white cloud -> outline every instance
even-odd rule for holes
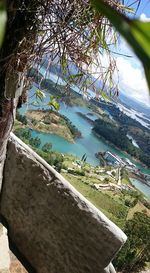
[[[116,61],[119,72],[119,87],[120,91],[126,95],[126,96],[145,104],[145,105],[150,106],[150,102],[148,88],[143,69],[141,65],[135,65],[136,61],[136,59],[134,59],[135,63],[131,62],[123,57],[117,57]]]
[[[122,93],[128,97],[138,101],[139,102],[146,105],[146,106],[150,107],[150,101],[148,88],[143,68],[141,63],[140,62],[128,46],[124,40],[122,40],[120,44],[120,51],[118,50],[119,53],[126,54],[132,57],[128,57],[116,55],[113,57],[115,57],[118,73],[116,72],[115,71],[113,79],[116,84],[118,81],[118,86],[121,93]],[[88,68],[90,73],[97,73],[92,75],[96,77],[101,73],[102,68],[100,67],[108,67],[109,61],[109,57],[106,53],[102,55],[100,55],[97,58],[101,64],[98,68],[94,63],[89,67]],[[95,61],[96,63],[96,59],[95,57]]]
[[[118,57],[116,59],[117,65],[119,72],[119,87],[122,92],[123,93],[127,96],[133,98],[131,99],[137,100],[142,103],[150,107],[150,101],[149,92],[142,64],[141,63],[135,55],[130,47],[122,37],[120,40],[120,44],[118,50],[119,53],[125,54],[131,56],[130,58],[124,57],[126,56]],[[150,18],[145,15],[147,14],[142,13],[139,19],[142,21],[146,22],[150,22]]]
[[[121,57],[116,57],[116,61],[119,72],[119,87],[120,91],[126,95],[126,96],[145,104],[146,105],[150,107],[150,101],[148,88],[144,73],[144,71],[140,61],[138,59],[130,47],[123,38],[120,38],[120,43],[117,50],[118,52],[132,57],[119,56]],[[144,13],[142,13],[139,19],[142,21],[146,22],[150,22],[150,18]]]
[[[140,20],[144,22],[150,22],[150,17],[147,17],[146,14],[142,13],[140,16]]]
[[[120,56],[116,54],[115,53],[114,57],[116,61],[117,67],[119,71],[118,73],[119,79],[119,88],[122,93],[123,93],[128,97],[138,101],[144,104],[149,107],[150,107],[150,99],[149,92],[142,64],[141,63],[134,53],[131,48],[124,39],[120,37],[120,41],[118,46],[117,47],[116,52],[123,55],[124,56]],[[109,58],[107,54],[106,53],[98,56],[97,59],[102,61],[101,62],[101,66],[107,67],[109,62]],[[149,18],[143,13],[142,13],[139,19],[142,21],[146,22],[150,22],[150,18]],[[90,68],[91,72],[96,72],[100,73],[100,69],[99,69],[93,64]],[[118,78],[115,72],[114,77],[114,81],[118,83]],[[125,55],[129,56],[131,57],[125,57],[127,56]],[[96,62],[96,58],[94,58]],[[112,50],[115,51],[115,49]]]

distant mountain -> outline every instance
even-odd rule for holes
[[[124,104],[127,108],[131,108],[139,112],[143,113],[146,117],[150,118],[150,107],[145,106],[144,104],[140,103],[137,101],[130,98],[126,96],[122,93],[120,93],[119,98],[121,100],[122,104]]]
[[[82,81],[80,77],[74,77],[74,79],[76,79],[79,86],[84,85],[88,82],[89,87],[90,85],[90,90],[95,91],[100,89],[103,85],[102,81],[98,80],[92,75],[83,70],[81,71],[74,63],[70,62],[71,63],[68,63],[67,71],[65,75],[65,79],[66,78],[70,76],[83,75],[82,77]],[[49,61],[47,56],[45,56],[42,61],[41,64],[44,68],[49,70],[50,72],[59,76],[62,78],[64,78],[64,73],[63,73],[61,65],[59,59],[56,59],[49,64]]]
[[[128,97],[121,92],[120,91],[119,99],[120,103],[124,105],[126,107],[130,109],[132,108],[133,109],[139,112],[144,114],[146,117],[150,118],[150,107],[146,107],[144,104],[140,103],[139,102]],[[82,83],[87,79],[92,82],[94,82],[94,86],[90,86],[90,90],[91,90],[94,92],[100,90],[102,87],[102,81],[99,80],[95,81],[95,79],[92,75],[88,74],[87,74],[85,78],[85,75],[82,79]],[[62,69],[60,64],[58,60],[54,60],[56,61],[50,64],[49,70],[50,72],[55,74],[61,77],[63,77]],[[79,71],[76,65],[71,63],[70,65],[69,63],[69,71],[71,75],[75,75],[79,73]],[[46,69],[48,66],[48,58],[46,55],[43,59],[42,64]],[[107,94],[107,87],[105,87],[106,92]],[[81,83],[80,81],[80,84],[77,86],[79,87]]]

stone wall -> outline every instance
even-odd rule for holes
[[[31,149],[15,136],[12,133],[8,145],[8,151],[5,166],[2,192],[0,208],[2,216],[8,224],[9,237],[19,250],[35,269],[39,273],[94,273],[115,272],[113,267],[110,263],[126,239],[125,234],[102,213],[87,200],[77,191],[59,174]]]

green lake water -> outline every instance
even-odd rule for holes
[[[121,157],[128,158],[143,172],[150,175],[150,169],[145,169],[141,164],[134,161],[131,157],[127,155],[123,152],[117,149],[110,144],[108,144],[105,140],[94,135],[92,131],[92,127],[90,123],[77,114],[77,112],[86,113],[91,113],[93,114],[92,119],[96,119],[98,117],[87,108],[75,106],[73,107],[69,107],[62,103],[61,102],[60,113],[69,118],[76,127],[80,130],[82,134],[82,138],[75,139],[75,143],[71,143],[63,138],[53,134],[42,133],[32,130],[32,136],[34,137],[38,136],[41,140],[42,145],[47,142],[51,142],[53,146],[52,149],[65,154],[71,154],[76,156],[80,158],[86,153],[87,158],[87,162],[95,166],[99,164],[99,160],[95,157],[95,153],[99,152],[99,151],[103,152],[108,150],[116,154]],[[146,196],[150,198],[150,188],[139,181],[134,185],[146,195]],[[38,108],[30,105],[29,107],[23,106],[21,112],[23,113],[29,109],[36,109]],[[48,102],[50,94],[47,93],[44,103],[46,104]],[[31,97],[34,91],[34,86],[30,93]],[[42,106],[40,108],[46,108],[46,106]],[[32,102],[32,99],[29,101]]]
[[[131,179],[132,184],[143,193],[144,193],[148,200],[149,199],[150,201],[150,187],[136,179]]]

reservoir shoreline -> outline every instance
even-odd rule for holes
[[[73,124],[81,131],[82,138],[76,139],[74,144],[69,142],[63,138],[52,134],[45,134],[40,132],[32,131],[33,138],[37,136],[41,138],[42,145],[47,142],[51,142],[53,146],[53,150],[55,150],[61,153],[74,155],[80,158],[85,154],[87,155],[87,162],[92,165],[95,166],[99,165],[99,160],[95,157],[95,153],[99,151],[104,152],[108,150],[112,152],[112,153],[116,153],[119,157],[129,157],[130,161],[132,158],[125,153],[117,149],[112,145],[101,138],[93,134],[92,130],[92,126],[89,122],[78,115],[77,112],[81,112],[84,114],[88,114],[90,111],[92,115],[93,117],[93,111],[91,111],[87,107],[73,106],[72,107],[68,106],[61,102],[60,107],[60,113],[70,119]],[[31,109],[38,109],[32,105],[25,106],[24,105],[20,111],[22,114]],[[150,170],[143,167],[140,163],[135,162],[138,168],[140,168],[142,172],[146,174],[150,174]],[[48,102],[49,98],[50,92],[48,92],[45,99],[44,104]],[[36,87],[33,86],[32,90],[30,91],[30,95],[34,94]],[[140,182],[142,186],[144,182]],[[150,187],[147,186],[149,190],[150,193]],[[48,110],[48,107],[43,107]],[[138,184],[138,189],[141,190],[139,186]],[[145,193],[148,192],[146,188]],[[94,117],[97,118],[97,115]],[[41,107],[42,110],[42,104]]]

